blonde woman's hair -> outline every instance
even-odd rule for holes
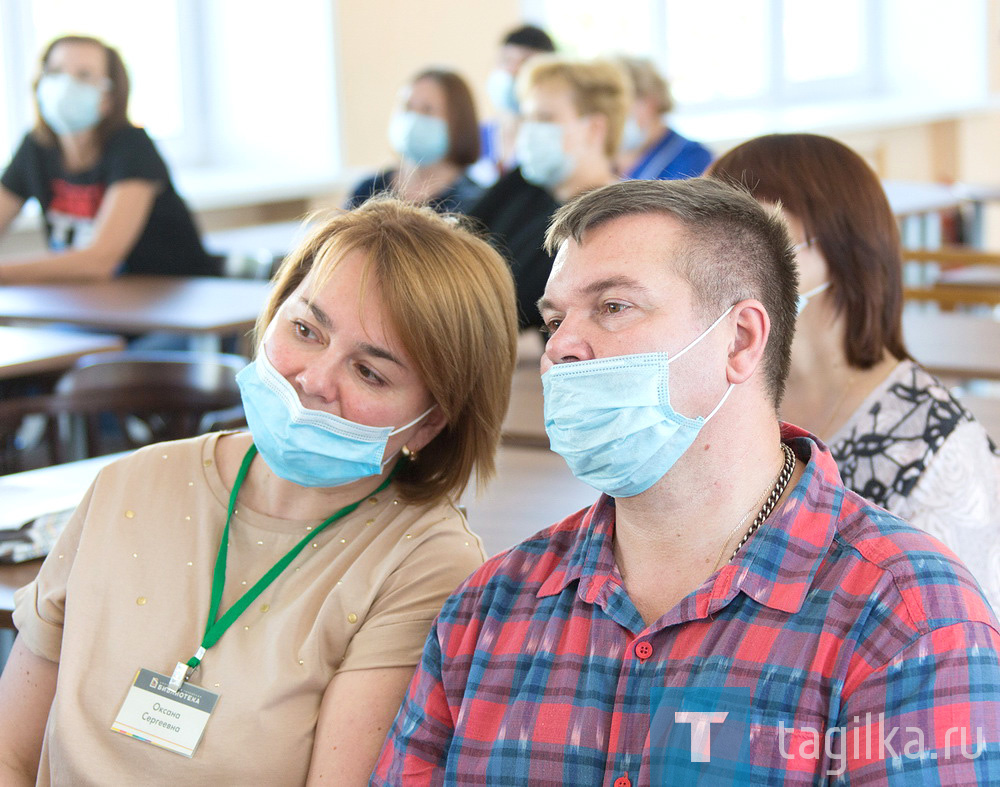
[[[542,84],[561,83],[571,91],[575,108],[581,116],[600,114],[607,118],[607,133],[604,146],[606,155],[612,159],[620,147],[626,114],[631,103],[631,92],[623,69],[610,60],[576,60],[556,55],[537,55],[528,60],[518,76],[517,88],[519,96],[522,100],[527,91]]]
[[[657,111],[661,114],[668,114],[673,110],[674,104],[668,82],[660,73],[651,59],[621,55],[616,58],[630,79],[634,97],[655,99]]]
[[[516,355],[517,325],[514,284],[507,264],[490,245],[460,225],[457,219],[389,197],[376,197],[356,209],[325,219],[283,263],[276,274],[273,292],[255,327],[258,344],[283,303],[311,273],[310,288],[318,292],[340,261],[356,250],[366,255],[363,279],[373,278],[392,327],[447,423],[440,433],[420,451],[418,460],[405,464],[395,476],[406,502],[429,503],[460,496],[475,469],[477,484],[484,484],[495,472],[494,457],[508,403]]]

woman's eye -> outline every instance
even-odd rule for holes
[[[357,368],[360,376],[367,382],[378,385],[384,385],[385,381],[375,372],[369,367],[363,364],[358,364]]]
[[[307,339],[314,336],[312,329],[304,323],[298,320],[293,320],[293,328],[295,332],[299,337]]]

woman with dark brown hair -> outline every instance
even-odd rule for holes
[[[0,256],[0,284],[69,280],[99,280],[123,273],[190,275],[211,273],[212,264],[202,245],[189,211],[174,189],[166,165],[145,131],[128,122],[129,79],[119,52],[95,38],[67,35],[52,42],[44,52],[34,92],[38,116],[35,128],[26,136],[0,180],[0,235],[7,229],[28,199],[37,199],[44,214],[48,252],[20,257]]]
[[[1000,453],[980,425],[935,377],[909,358],[902,335],[902,285],[899,231],[878,177],[857,153],[831,138],[806,134],[768,135],[742,144],[722,157],[710,169],[711,176],[745,187],[760,201],[780,207],[790,227],[800,269],[799,315],[792,350],[792,363],[782,407],[782,417],[811,431],[830,445],[846,486],[947,543],[973,571],[995,609],[1000,610]]]
[[[375,193],[389,192],[406,201],[429,205],[440,211],[464,213],[482,195],[482,188],[466,175],[466,169],[478,160],[480,147],[478,121],[471,92],[465,81],[456,73],[440,69],[428,69],[417,74],[404,91],[402,109],[393,114],[389,128],[390,143],[401,159],[398,167],[379,172],[358,184],[348,202],[347,208],[355,208]]]

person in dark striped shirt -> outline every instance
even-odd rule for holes
[[[542,361],[546,433],[575,475],[603,493],[594,504],[486,562],[444,604],[370,782],[374,784],[610,785],[687,784],[1000,784],[1000,626],[970,572],[943,544],[845,488],[827,447],[811,434],[778,419],[796,313],[797,275],[793,250],[780,214],[721,182],[693,181],[626,181],[589,192],[559,209],[546,241],[558,253],[539,310],[550,334]]]

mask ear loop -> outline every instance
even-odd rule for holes
[[[728,398],[735,387],[735,383],[730,383],[729,387],[713,410],[705,418],[702,425],[707,424],[716,414],[721,408]]]
[[[733,304],[719,317],[700,335],[687,346],[681,350],[675,355],[668,358],[667,363],[673,362],[695,346],[711,332],[735,308],[735,304]]]
[[[831,285],[831,281],[827,281],[801,294],[804,298],[810,299],[829,288]]]
[[[387,438],[403,431],[409,428],[419,422],[438,406],[436,402],[409,423],[403,426],[398,427],[387,435]],[[402,453],[412,461],[416,461],[417,452],[413,451],[405,446],[405,443],[401,448],[385,459],[381,463],[381,468],[384,469],[393,459],[397,454]]]
[[[407,424],[399,427],[390,432],[388,436],[393,436],[409,428],[419,422],[438,406],[436,403],[431,405],[428,409]]]
[[[719,317],[698,337],[674,356],[667,360],[668,364],[681,356],[695,346],[713,330],[720,323],[724,320],[735,307],[734,303]],[[723,405],[731,393],[736,384],[730,383],[729,387],[718,403],[704,420],[702,426],[710,421]]]

